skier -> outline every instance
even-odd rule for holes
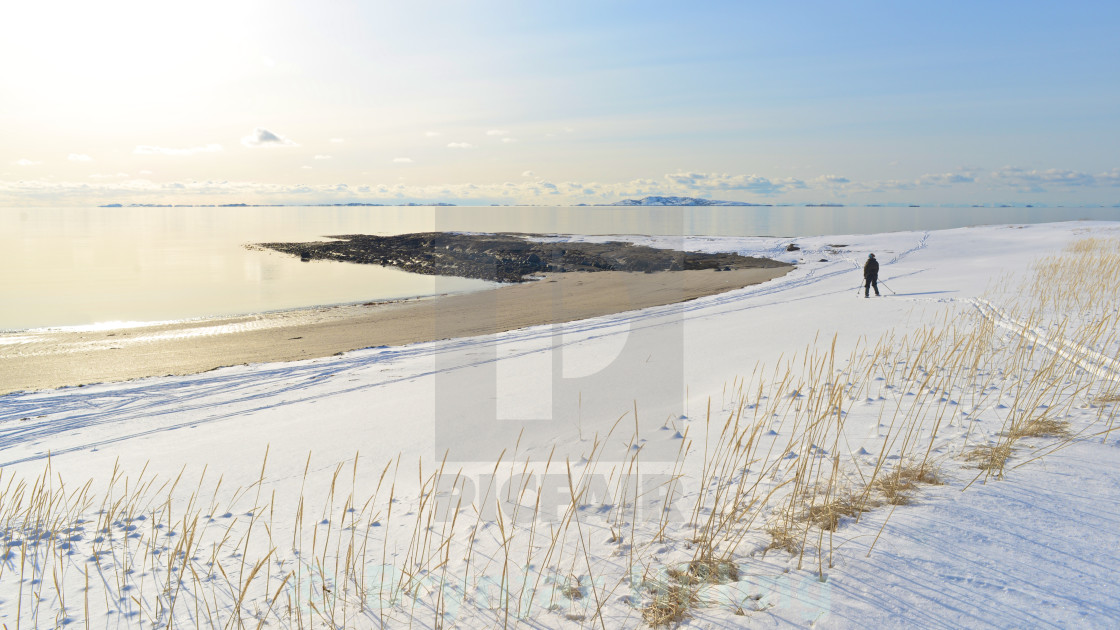
[[[869,298],[870,289],[874,288],[876,296],[880,296],[877,284],[877,280],[879,265],[873,253],[870,253],[863,268],[863,272],[865,281],[865,298]]]

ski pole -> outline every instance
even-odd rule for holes
[[[896,295],[898,294],[894,291],[882,281],[878,281],[878,284],[882,286],[891,292],[892,294]]]

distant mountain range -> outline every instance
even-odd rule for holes
[[[770,204],[757,204],[745,202],[714,200],[688,197],[668,196],[648,196],[638,200],[628,199],[609,204],[611,206],[764,206]]]
[[[143,207],[275,207],[298,206],[343,207],[374,206],[454,206],[458,204],[442,202],[421,203],[413,202],[394,204],[388,204],[365,202],[350,202],[351,203],[285,204],[259,204],[237,203],[213,204],[181,204],[135,203],[128,204],[116,203],[103,204],[99,207],[115,208],[128,207],[132,208]],[[734,201],[715,200],[689,197],[669,196],[649,196],[639,199],[627,199],[608,204],[575,204],[579,206],[595,205],[618,206],[768,206],[772,204],[762,204]]]

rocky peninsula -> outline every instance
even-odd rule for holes
[[[255,246],[301,257],[303,261],[328,260],[388,266],[419,274],[454,276],[510,283],[524,282],[529,275],[548,272],[571,272],[622,271],[651,273],[661,271],[702,270],[727,271],[738,269],[783,268],[791,265],[770,259],[743,256],[733,253],[700,253],[662,249],[622,242],[588,243],[529,240],[524,234],[471,234],[432,232],[387,236],[353,234],[326,237],[333,240],[298,243],[260,243]]]

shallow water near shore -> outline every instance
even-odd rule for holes
[[[308,241],[341,234],[395,234],[426,231],[528,232],[532,233],[750,236],[807,236],[950,228],[989,223],[1029,223],[1087,218],[1120,219],[1120,208],[941,208],[731,207],[224,207],[124,208],[0,208],[0,330],[79,326],[124,327],[137,322],[169,321],[481,290],[494,285],[478,280],[417,275],[373,265],[353,265],[324,262],[302,263],[290,256],[245,248],[245,244],[270,241]]]

